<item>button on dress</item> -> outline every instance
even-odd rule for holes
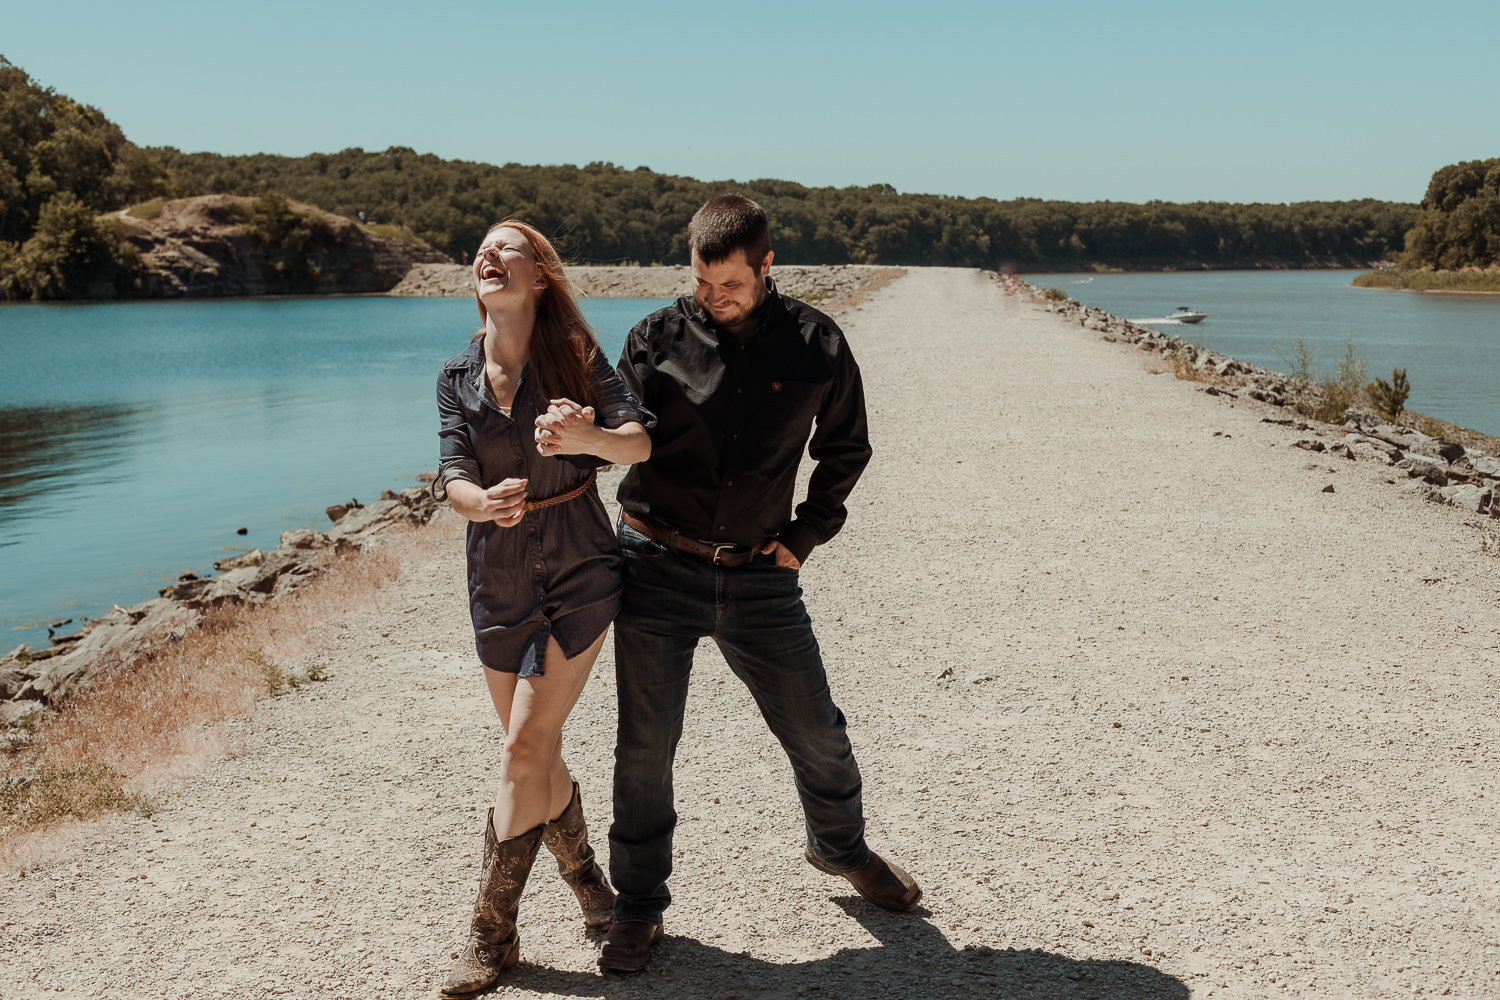
[[[466,546],[469,594],[477,655],[485,667],[522,676],[542,675],[548,636],[556,639],[564,655],[570,659],[582,653],[607,628],[620,607],[622,561],[614,532],[594,484],[584,494],[566,502],[526,513],[518,525],[506,529],[490,521],[468,523]],[[509,416],[496,404],[484,375],[483,340],[479,339],[444,365],[436,383],[440,422],[440,484],[461,478],[487,489],[510,477],[528,479],[527,498],[540,501],[568,491],[585,481],[593,469],[608,463],[592,456],[542,457],[534,446],[534,421],[549,405],[527,364],[523,365]],[[655,417],[641,406],[600,352],[595,355],[589,369],[597,424],[613,429],[633,420],[654,427]]]

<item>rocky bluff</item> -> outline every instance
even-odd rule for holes
[[[285,202],[283,211],[269,220],[256,216],[257,200],[226,195],[208,195],[131,207],[104,217],[139,254],[141,266],[139,294],[146,297],[192,297],[385,292],[397,285],[414,265],[451,262],[445,254],[414,242],[381,233],[352,220],[295,202]]]

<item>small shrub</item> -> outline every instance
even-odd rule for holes
[[[0,786],[0,823],[17,826],[44,826],[68,819],[88,819],[108,812],[133,811],[149,817],[157,805],[148,796],[126,791],[123,786],[123,776],[113,768],[102,763],[89,763],[70,768],[50,766],[44,763],[25,776],[7,778]]]
[[[1055,302],[1066,301],[1069,299],[1068,294],[1060,288],[1052,287],[1044,290],[1042,294],[1046,300]]]
[[[245,651],[245,657],[260,670],[267,693],[274,695],[278,694],[287,687],[287,676],[280,666],[267,658],[264,654],[262,647]]]
[[[1348,409],[1359,401],[1368,376],[1368,362],[1359,356],[1353,337],[1345,340],[1345,352],[1336,365],[1334,373],[1321,379],[1321,390],[1316,400],[1312,402],[1306,415],[1325,423],[1340,424],[1344,422]]]
[[[1407,377],[1406,368],[1394,369],[1389,383],[1382,379],[1376,378],[1368,390],[1377,411],[1394,423],[1398,421],[1411,390]]]
[[[1317,348],[1307,344],[1301,329],[1299,327],[1292,342],[1289,355],[1285,353],[1276,345],[1272,345],[1272,350],[1288,367],[1288,376],[1303,384],[1311,383],[1316,376],[1314,361]]]
[[[162,198],[154,198],[149,201],[132,206],[127,211],[127,215],[144,220],[149,220],[157,218],[163,210],[166,200]]]
[[[376,223],[372,223],[365,226],[370,230],[385,237],[403,240],[426,248],[429,244],[403,225]]]
[[[1486,532],[1481,539],[1481,554],[1487,556],[1495,558],[1500,558],[1500,534]],[[1496,502],[1492,500],[1492,504]]]

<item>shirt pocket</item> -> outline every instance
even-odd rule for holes
[[[809,426],[820,405],[828,383],[819,383],[772,379],[769,384],[764,403],[766,416],[794,426]]]

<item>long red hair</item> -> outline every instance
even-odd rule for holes
[[[536,319],[529,350],[529,359],[535,385],[540,386],[549,398],[564,396],[586,406],[595,404],[594,395],[589,376],[589,368],[600,348],[596,335],[585,319],[573,294],[560,257],[548,239],[531,225],[515,219],[506,219],[491,226],[484,239],[500,228],[511,228],[522,233],[529,244],[539,271],[547,284],[538,297]],[[482,324],[487,323],[487,310],[476,289],[475,295]],[[483,324],[473,339],[477,340],[486,333]]]

